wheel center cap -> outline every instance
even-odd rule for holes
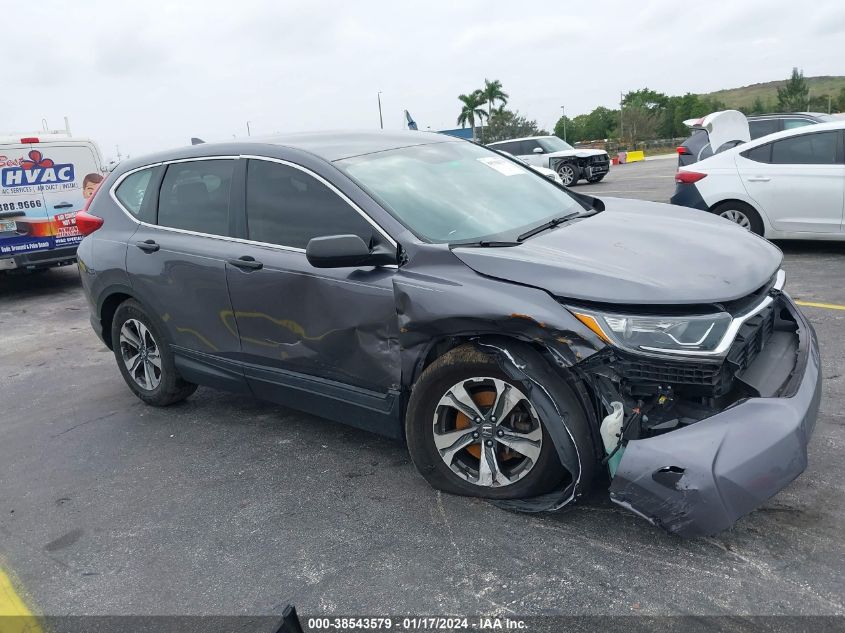
[[[486,423],[481,426],[481,433],[482,437],[488,438],[493,437],[493,431],[494,427],[491,423]]]

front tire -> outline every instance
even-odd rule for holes
[[[749,205],[739,201],[728,201],[715,206],[711,211],[712,213],[737,224],[741,227],[746,229],[758,235],[763,236],[765,232],[763,222],[756,210]]]
[[[581,176],[580,169],[576,164],[567,162],[558,166],[557,172],[561,179],[564,186],[573,186],[577,183]]]
[[[130,299],[125,301],[117,308],[112,322],[111,337],[115,357],[124,380],[136,396],[146,403],[155,406],[166,406],[183,400],[189,396],[197,389],[197,385],[183,381],[176,370],[173,354],[154,319],[150,318],[138,302]]]
[[[406,416],[406,436],[411,457],[418,470],[433,487],[453,494],[494,499],[516,499],[537,496],[560,487],[573,476],[559,462],[556,448],[535,408],[519,383],[506,375],[493,357],[479,352],[474,346],[464,345],[442,356],[425,370],[413,388]]]

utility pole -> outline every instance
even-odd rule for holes
[[[251,136],[250,125],[250,121],[246,121],[246,125],[248,136]]]
[[[624,133],[623,112],[623,108],[624,94],[620,91],[620,140],[624,139]]]
[[[561,107],[562,112],[563,128],[563,139],[566,143],[567,138],[566,135],[566,122],[565,107],[563,104]]]
[[[380,96],[382,93],[380,90],[377,94],[378,104],[379,113],[380,127],[383,131],[383,124],[382,107],[381,103]]]

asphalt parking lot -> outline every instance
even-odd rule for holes
[[[845,309],[805,307],[822,345],[824,394],[806,473],[731,530],[710,538],[687,541],[667,535],[609,503],[601,490],[588,502],[564,512],[533,515],[510,513],[482,501],[439,494],[417,474],[402,444],[252,399],[201,388],[188,401],[167,409],[147,408],[124,385],[112,356],[91,331],[76,269],[66,267],[35,276],[0,277],[0,567],[12,576],[32,610],[46,614],[273,614],[292,601],[301,613],[422,614],[845,614],[845,459]],[[787,290],[802,301],[845,306],[845,243],[780,243],[786,255]],[[618,167],[600,184],[578,186],[584,192],[666,201],[673,187],[674,160],[658,160]]]

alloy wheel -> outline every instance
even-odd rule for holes
[[[123,324],[120,331],[119,341],[121,357],[129,374],[138,386],[147,391],[152,391],[160,384],[162,376],[162,368],[161,357],[158,345],[149,329],[137,319],[128,319]]]
[[[749,218],[742,211],[735,209],[726,209],[720,213],[720,217],[724,218],[731,221],[748,230],[751,230],[751,224]]]
[[[575,177],[575,170],[569,163],[565,163],[558,168],[558,174],[563,182],[564,186],[568,186],[574,183]]]
[[[501,379],[488,377],[478,377],[460,381],[447,390],[436,406],[434,418],[434,442],[437,450],[446,465],[461,478],[480,487],[502,487],[512,484],[526,476],[537,463],[542,449],[543,433],[539,418],[526,396],[515,386]]]

